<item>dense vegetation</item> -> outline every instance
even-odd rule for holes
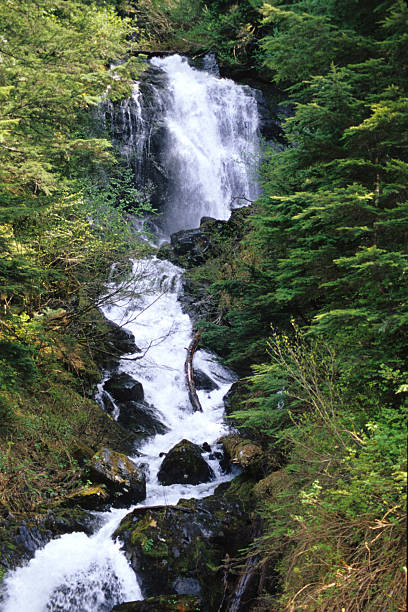
[[[267,525],[264,538],[258,544],[265,558],[279,559],[283,595],[279,598],[265,594],[258,609],[319,610],[399,610],[404,608],[405,552],[405,437],[407,378],[407,145],[408,109],[405,46],[407,42],[408,9],[405,2],[362,2],[300,0],[264,2],[239,2],[189,3],[201,16],[182,37],[216,51],[227,71],[242,63],[285,90],[291,116],[283,123],[288,146],[280,153],[272,146],[262,167],[263,194],[255,204],[243,239],[219,253],[218,279],[209,286],[213,295],[214,323],[203,322],[206,342],[225,356],[227,362],[249,376],[248,391],[235,415],[252,434],[269,440],[270,453],[284,450],[287,465],[265,479],[261,509]],[[194,273],[195,279],[214,281],[213,261]]]
[[[100,375],[94,361],[106,333],[97,309],[111,263],[118,262],[117,277],[126,275],[128,258],[140,249],[137,239],[129,229],[125,209],[129,201],[143,208],[143,201],[113,153],[106,135],[91,127],[93,108],[109,86],[112,97],[127,95],[130,81],[141,71],[141,62],[133,57],[116,69],[122,79],[113,78],[114,70],[109,68],[109,61],[130,52],[139,32],[129,20],[120,18],[110,6],[98,8],[79,1],[0,2],[0,41],[0,274],[1,296],[0,341],[0,512],[21,512],[34,511],[60,499],[81,482],[76,453],[81,445],[94,446],[102,439],[106,424],[97,406],[85,396]]]
[[[194,271],[195,277],[210,287],[214,316],[203,323],[205,341],[248,379],[235,417],[274,454],[285,457],[284,467],[267,475],[259,485],[265,532],[256,545],[264,564],[271,558],[279,569],[281,594],[263,592],[257,610],[404,610],[405,556],[405,430],[408,384],[407,351],[407,178],[408,115],[407,78],[408,8],[404,1],[333,0],[257,0],[98,2],[92,5],[84,0],[26,0],[0,3],[0,248],[1,317],[0,322],[0,511],[33,512],[57,502],[81,483],[77,449],[97,444],[104,437],[104,419],[87,394],[99,375],[95,362],[105,332],[96,310],[111,262],[120,278],[126,275],[128,258],[142,248],[127,224],[127,204],[142,210],[147,206],[112,151],[105,133],[96,133],[90,112],[109,86],[111,97],[127,95],[129,81],[143,68],[131,50],[158,46],[193,53],[215,50],[226,72],[240,67],[279,87],[287,100],[289,117],[283,123],[287,145],[283,151],[266,148],[261,180],[263,191],[239,235],[221,246],[218,259]],[[117,68],[108,68],[111,59],[129,58]]]

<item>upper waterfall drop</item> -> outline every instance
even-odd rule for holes
[[[259,127],[257,101],[250,88],[239,85],[228,79],[222,79],[211,73],[192,68],[186,58],[176,55],[163,58],[152,58],[151,64],[165,72],[167,79],[167,98],[162,122],[166,133],[161,154],[161,164],[167,168],[168,184],[166,203],[159,224],[161,230],[168,235],[179,230],[199,227],[202,216],[208,216],[220,219],[228,219],[232,209],[241,206],[258,195],[256,173],[259,151]]]

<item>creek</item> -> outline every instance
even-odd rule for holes
[[[144,440],[132,460],[148,465],[146,501],[136,506],[99,513],[100,527],[91,537],[79,532],[64,535],[51,541],[25,566],[9,573],[5,579],[6,597],[2,608],[3,612],[109,612],[116,603],[143,599],[137,577],[112,535],[122,518],[136,507],[174,505],[182,498],[200,498],[210,495],[220,483],[228,481],[233,476],[223,473],[217,459],[210,452],[202,454],[215,473],[214,479],[205,484],[161,486],[156,478],[164,455],[183,438],[200,445],[208,443],[214,452],[217,440],[229,431],[224,415],[223,397],[235,379],[234,374],[219,364],[215,355],[199,349],[194,356],[194,366],[206,374],[217,386],[212,391],[198,390],[202,411],[193,411],[189,398],[184,373],[186,350],[193,336],[193,325],[180,303],[183,270],[170,262],[153,258],[134,262],[131,297],[123,296],[103,308],[107,318],[131,331],[144,357],[139,359],[139,353],[121,359],[118,370],[128,374],[143,385],[145,400],[155,410],[157,417],[166,427],[166,431]],[[152,222],[158,243],[177,231],[198,227],[203,216],[227,220],[232,210],[257,196],[256,168],[259,145],[259,128],[256,96],[250,88],[219,78],[214,60],[206,58],[201,69],[193,68],[185,58],[176,55],[163,58],[153,58],[144,80],[135,85],[132,97],[116,106],[107,101],[103,112],[105,121],[110,122],[114,142],[133,166],[136,185],[145,185],[150,181],[161,184],[156,197],[161,209],[161,216]]]

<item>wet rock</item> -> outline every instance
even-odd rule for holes
[[[116,373],[104,383],[103,388],[113,397],[115,401],[121,402],[130,401],[142,401],[144,398],[144,393],[142,384],[134,379],[129,375],[125,373]]]
[[[227,463],[227,465],[238,465],[245,471],[254,475],[262,474],[265,467],[265,459],[263,451],[261,447],[250,440],[243,439],[238,435],[233,434],[224,437],[219,440],[223,447]]]
[[[211,258],[217,266],[226,266],[225,253],[225,241],[231,241],[237,244],[245,232],[245,220],[251,212],[249,208],[244,207],[232,211],[231,216],[228,221],[214,219],[210,217],[202,217],[200,224],[200,228],[194,231],[203,236],[202,238],[197,237],[196,242],[192,244],[193,256],[190,260],[187,255],[178,256],[172,248],[171,261],[188,269],[183,279],[183,285],[184,293],[180,299],[184,312],[188,313],[194,322],[203,319],[211,318],[216,315],[218,306],[215,299],[207,290],[213,279],[208,277],[208,272],[204,268],[203,275],[195,275],[194,267],[200,266]],[[183,245],[185,249],[187,241],[184,241]],[[199,252],[197,258],[195,254],[199,248]],[[166,248],[168,255],[169,247]]]
[[[112,348],[114,353],[119,355],[135,353],[139,353],[140,349],[137,347],[133,333],[110,320],[106,320],[107,325],[109,326],[108,343]]]
[[[281,123],[277,116],[278,108],[271,109],[270,105],[267,98],[262,91],[258,89],[253,90],[257,102],[259,121],[259,128],[263,138],[267,141],[284,142],[284,135]]]
[[[203,444],[201,448],[202,452],[211,452],[211,446],[206,442],[204,443]]]
[[[197,484],[209,481],[214,477],[214,472],[201,455],[202,452],[199,446],[194,444],[189,441],[184,439],[169,451],[162,463],[158,475],[159,482],[164,485],[177,484]]]
[[[175,258],[187,267],[199,265],[205,261],[206,257],[206,252],[209,247],[209,242],[207,236],[199,229],[193,229],[189,230],[182,230],[171,235],[171,244]]]
[[[129,602],[118,605],[113,608],[111,612],[200,612],[202,608],[200,606],[199,598],[194,596],[165,595],[164,596],[149,598],[143,601]]]
[[[131,97],[127,99],[113,102],[108,100],[101,106],[105,116],[106,125],[109,125],[113,143],[127,161],[127,166],[133,169],[136,182],[141,191],[146,193],[153,208],[161,210],[165,201],[168,187],[168,179],[167,172],[161,162],[162,152],[165,147],[168,136],[163,125],[164,100],[166,96],[168,78],[165,72],[157,67],[150,65],[138,77],[141,96],[137,103]],[[131,211],[132,206],[129,202],[128,207]]]
[[[193,369],[193,379],[195,386],[197,390],[204,390],[209,392],[219,388],[217,384],[204,372],[198,369]]]
[[[115,406],[110,396],[106,391],[102,391],[101,395],[100,396],[100,402],[99,402],[106,411],[110,414],[111,414],[115,411]]]
[[[154,407],[143,400],[144,393],[142,385],[126,374],[113,375],[104,385],[104,389],[100,395],[100,402],[105,410],[110,414],[115,413],[115,406],[119,412],[117,420],[118,425],[131,434],[135,444],[139,444],[141,440],[153,435],[165,433],[168,429],[160,420],[158,413]],[[111,400],[114,396],[115,403]],[[139,398],[135,400],[131,398]]]
[[[142,501],[146,496],[146,477],[144,472],[127,456],[105,447],[101,447],[88,464],[89,471],[91,478],[97,482],[105,484],[108,495],[108,501],[114,505],[121,507]]]
[[[135,454],[135,445],[138,441],[139,437],[123,427],[116,421],[112,419],[102,407],[96,407],[93,415],[95,426],[95,430],[101,432],[101,444],[105,445],[114,450],[121,453],[132,456]],[[90,455],[84,452],[83,456],[87,459],[91,458],[94,455],[96,448],[94,447]]]
[[[152,435],[165,433],[169,430],[160,420],[154,407],[143,401],[137,402],[133,401],[129,401],[125,403],[121,402],[117,404],[120,411],[118,419],[118,423],[127,430],[132,431],[138,438],[143,439]]]
[[[113,537],[118,537],[123,543],[125,552],[139,578],[143,595],[148,597],[163,594],[195,595],[200,597],[202,610],[217,611],[228,587],[225,580],[227,576],[223,564],[228,563],[228,559],[237,555],[239,550],[249,544],[251,527],[249,517],[237,498],[228,500],[214,495],[203,499],[182,500],[175,506],[143,508],[137,509],[125,517]]]

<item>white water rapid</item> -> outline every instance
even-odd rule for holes
[[[210,453],[203,454],[215,473],[215,479],[205,484],[161,486],[156,477],[164,454],[184,438],[201,445],[206,441],[214,451],[217,440],[229,430],[224,418],[223,398],[234,380],[234,375],[218,363],[214,355],[202,350],[195,352],[194,365],[210,377],[217,387],[212,391],[197,391],[204,412],[193,412],[185,383],[184,366],[186,352],[193,335],[192,322],[179,303],[182,270],[169,262],[154,259],[134,262],[132,297],[122,298],[104,307],[105,317],[130,330],[143,354],[127,355],[121,360],[118,369],[142,383],[146,402],[153,406],[159,419],[167,428],[167,432],[149,438],[142,443],[133,461],[148,464],[146,500],[137,507],[175,504],[182,498],[200,498],[211,494],[218,485],[233,477],[223,473],[216,458],[210,459]],[[163,119],[169,134],[162,157],[168,164],[171,188],[161,227],[167,234],[183,228],[198,227],[202,215],[228,219],[234,196],[252,197],[257,193],[251,168],[258,145],[256,103],[248,89],[217,77],[213,69],[209,72],[194,70],[179,56],[151,60],[167,74],[169,101]],[[56,538],[36,553],[28,564],[9,573],[4,580],[5,596],[0,608],[4,612],[109,612],[115,604],[143,598],[136,576],[112,535],[122,518],[136,506],[99,514],[103,526],[92,536],[77,532]],[[132,141],[125,146],[133,146],[137,126],[144,130],[145,121],[132,119],[132,111],[140,114],[139,93],[135,88],[133,102],[122,106],[130,116]],[[234,206],[244,204],[237,200]]]

